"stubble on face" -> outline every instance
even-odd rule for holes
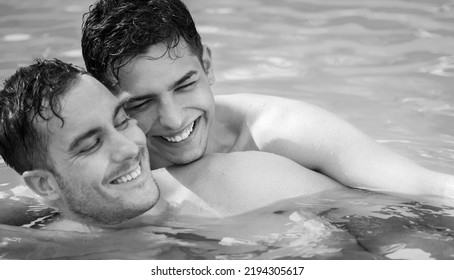
[[[132,207],[126,203],[120,202],[118,198],[117,199],[118,204],[110,202],[106,203],[103,199],[94,198],[90,193],[91,199],[86,200],[82,203],[78,197],[71,191],[71,183],[67,182],[61,176],[55,175],[62,192],[63,199],[74,218],[80,222],[101,225],[116,225],[137,217],[149,210],[155,205],[156,201],[150,200],[148,205],[142,205],[142,207]],[[157,183],[154,178],[152,178],[153,182],[157,185]],[[155,196],[159,198],[159,194]],[[157,191],[159,193],[159,187]]]
[[[81,182],[76,179],[66,179],[56,169],[53,173],[61,192],[63,202],[69,211],[70,218],[86,224],[103,225],[110,226],[122,223],[141,215],[152,208],[157,202],[160,196],[160,192],[158,184],[152,175],[147,164],[142,168],[148,168],[148,173],[149,178],[141,185],[135,187],[142,190],[149,187],[144,184],[154,184],[157,195],[152,195],[142,203],[131,201],[125,201],[125,196],[128,193],[122,193],[114,195],[110,192],[98,192],[99,188],[106,189],[110,186],[101,185],[97,184],[80,186]],[[139,158],[143,161],[149,160],[145,154],[147,149],[141,148]],[[124,168],[122,165],[118,168]]]

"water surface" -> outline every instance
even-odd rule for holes
[[[212,48],[216,81],[213,90],[216,94],[247,92],[286,97],[313,103],[329,110],[352,123],[382,144],[428,168],[453,174],[454,130],[452,123],[454,112],[454,1],[444,0],[427,1],[307,0],[254,0],[212,1],[192,0],[186,2],[192,12],[204,42]],[[451,208],[418,200],[402,199],[345,189],[341,191],[279,204],[235,219],[216,222],[201,220],[196,228],[190,226],[193,221],[160,227],[146,227],[102,234],[88,234],[50,232],[8,225],[1,225],[0,257],[24,259],[31,258],[124,258],[129,259],[152,258],[199,258],[206,259],[253,258],[276,259],[282,258],[333,259],[453,259],[453,212]],[[0,80],[10,76],[17,67],[29,64],[36,57],[57,58],[83,66],[80,47],[81,16],[93,1],[26,0],[22,1],[0,0]],[[24,197],[29,195],[19,177],[1,162],[0,171],[0,195],[3,207],[9,205],[24,215],[14,222],[29,227],[39,227],[35,216],[51,217],[56,213]]]

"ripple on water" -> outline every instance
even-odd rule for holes
[[[444,56],[439,58],[438,58],[434,64],[420,68],[420,72],[425,73],[429,73],[433,75],[441,76],[446,77],[454,77],[454,73],[452,72],[454,69],[454,56]]]
[[[454,108],[450,104],[445,101],[441,100],[433,100],[429,98],[414,98],[408,97],[410,98],[404,98],[401,102],[411,107],[418,112],[429,112],[435,114],[439,114],[443,115],[454,116]]]
[[[255,63],[251,65],[246,67],[239,67],[227,70],[224,74],[223,77],[228,80],[238,80],[259,79],[263,79],[277,77],[300,77],[304,75],[304,69],[299,68],[299,64],[293,61],[286,58],[274,56],[255,56],[250,59]]]
[[[222,8],[208,8],[204,11],[209,14],[231,14],[235,12],[235,9],[231,8],[224,7]]]
[[[81,5],[70,5],[65,7],[65,11],[70,12],[78,13],[81,12],[85,12],[86,8],[85,6]]]
[[[6,42],[13,42],[26,41],[30,39],[31,37],[31,35],[30,34],[22,33],[18,33],[14,34],[10,34],[6,35],[1,39]]]
[[[76,57],[82,57],[82,53],[80,49],[76,49],[72,50],[69,50],[62,53],[62,56],[67,57],[73,58]]]

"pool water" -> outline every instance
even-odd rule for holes
[[[312,103],[327,109],[352,123],[382,144],[430,169],[454,174],[454,127],[452,123],[454,113],[454,1],[442,0],[383,1],[351,0],[288,0],[278,1],[262,0],[220,1],[187,0],[187,4],[192,12],[203,40],[212,48],[216,81],[212,91],[216,94],[247,92],[286,97]],[[220,220],[184,219],[159,226],[146,226],[114,232],[90,234],[36,230],[57,215],[57,211],[45,207],[32,197],[20,178],[1,161],[0,166],[0,209],[22,213],[0,227],[0,258],[11,259],[294,259],[454,259],[454,209],[427,198],[406,199],[374,193],[347,189],[281,202],[239,217]],[[0,79],[4,80],[20,66],[29,64],[34,57],[57,58],[81,65],[80,34],[81,16],[93,1],[48,0],[0,1]]]

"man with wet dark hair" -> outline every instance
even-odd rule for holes
[[[29,66],[21,68],[6,80],[0,94],[0,154],[8,165],[17,171],[31,189],[48,203],[61,211],[62,217],[57,223],[51,224],[50,228],[59,229],[85,231],[95,227],[116,227],[146,218],[149,225],[151,216],[158,220],[185,215],[224,217],[241,214],[270,204],[283,199],[337,189],[342,186],[325,176],[307,169],[285,158],[273,154],[257,152],[247,152],[223,154],[211,154],[192,164],[150,171],[145,134],[137,125],[137,121],[130,118],[125,111],[128,95],[114,96],[108,89],[84,70],[56,59],[50,60],[38,60]],[[273,191],[279,186],[279,194]]]
[[[88,73],[84,70],[59,61],[45,62],[38,60],[36,64],[30,67],[22,69],[5,82],[1,97],[1,103],[2,109],[0,117],[1,126],[0,141],[0,150],[6,163],[13,168],[20,174],[28,170],[35,168],[49,168],[54,169],[54,163],[49,159],[47,150],[48,135],[42,132],[35,126],[34,121],[38,118],[45,120],[49,119],[52,113],[59,117],[58,112],[60,106],[59,99],[76,81],[78,76],[84,74]]]
[[[4,83],[4,87],[0,92],[0,153],[5,162],[19,173],[31,189],[61,211],[66,218],[72,220],[82,220],[90,224],[116,224],[140,215],[151,208],[158,200],[159,190],[149,171],[149,163],[144,134],[127,115],[124,110],[123,101],[115,97],[100,83],[84,70],[58,60],[37,60],[33,65],[21,68]],[[131,180],[123,180],[125,176],[132,176]],[[100,105],[103,109],[97,110]]]
[[[197,31],[191,16],[184,3],[177,1],[140,1],[99,1],[91,10],[85,19],[82,46],[83,55],[87,68],[92,75],[107,85],[114,85],[118,80],[118,70],[131,59],[139,54],[145,54],[150,45],[161,43],[166,45],[167,55],[172,55],[174,48],[178,46],[181,39],[187,44],[190,50],[202,64],[203,48],[200,36]]]
[[[113,91],[124,91],[132,96],[125,108],[146,134],[152,169],[190,163],[209,153],[228,153],[237,151],[260,150],[284,156],[307,168],[320,172],[347,186],[372,190],[409,194],[435,195],[452,201],[454,194],[454,177],[428,170],[386,149],[343,120],[315,106],[298,101],[275,97],[250,94],[212,95],[211,86],[215,80],[210,48],[202,44],[189,11],[181,0],[98,0],[84,16],[82,48],[87,70]]]

